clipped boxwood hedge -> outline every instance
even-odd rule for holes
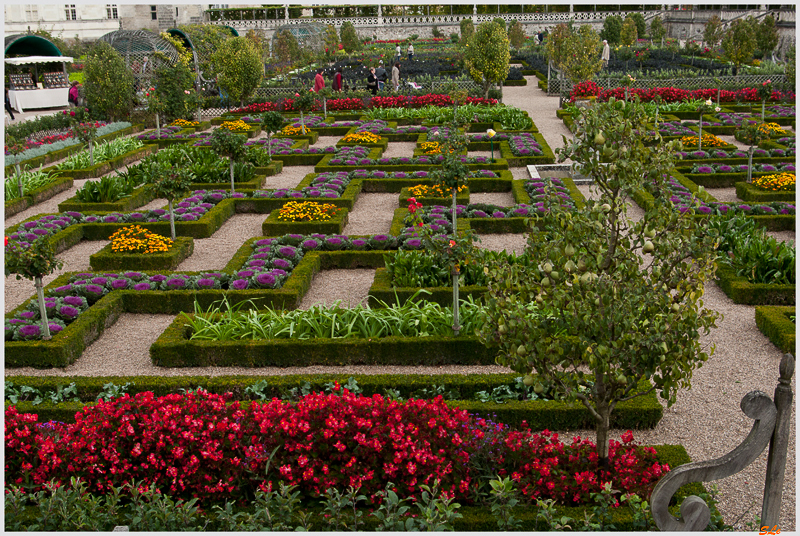
[[[499,374],[408,375],[402,374],[361,375],[339,374],[325,374],[270,376],[174,376],[170,377],[152,376],[72,377],[11,376],[6,378],[17,386],[30,386],[43,393],[54,390],[59,386],[74,382],[81,402],[45,403],[34,405],[29,402],[18,402],[17,409],[22,413],[38,413],[41,421],[54,420],[62,422],[75,422],[74,414],[84,406],[92,404],[103,391],[103,386],[109,383],[119,386],[130,384],[126,391],[130,395],[149,391],[160,397],[183,389],[200,387],[212,393],[220,394],[231,392],[235,400],[248,400],[247,388],[266,379],[269,385],[265,392],[266,398],[279,397],[308,382],[313,391],[322,392],[326,383],[337,382],[344,386],[350,377],[356,380],[363,396],[382,394],[389,388],[397,390],[402,398],[419,397],[418,390],[440,386],[463,399],[450,401],[446,404],[513,426],[520,426],[524,419],[532,430],[569,430],[594,428],[593,418],[581,404],[558,401],[507,401],[503,403],[474,401],[476,393],[483,391],[491,392],[494,388],[514,382],[519,373]],[[655,427],[663,415],[663,409],[654,392],[619,404],[611,416],[612,427],[618,429],[646,429]],[[640,389],[645,390],[651,385],[647,379],[640,382]]]
[[[256,175],[261,175],[267,177],[276,175],[280,173],[283,168],[283,164],[281,160],[276,160],[273,158],[272,162],[268,166],[258,167],[254,168]]]
[[[363,181],[357,179],[351,181],[339,198],[308,197],[299,199],[289,198],[235,198],[236,213],[256,213],[267,214],[283,206],[286,202],[294,200],[313,201],[331,204],[351,210],[362,189]],[[309,185],[313,179],[318,175],[313,173],[306,176],[297,187],[297,190]]]
[[[390,179],[386,178],[367,178],[363,179],[364,182],[363,191],[373,193],[400,193],[403,188],[419,185],[433,185],[433,180],[428,178],[394,178]],[[513,178],[512,172],[508,170],[498,170],[494,172],[500,177],[495,178],[481,177],[469,178],[467,182],[469,190],[473,193],[482,192],[507,192],[513,190],[511,185]]]
[[[329,220],[323,221],[304,221],[298,222],[280,221],[278,211],[273,211],[262,224],[262,228],[263,236],[281,236],[288,233],[305,234],[312,234],[316,233],[327,234],[341,234],[348,221],[349,210],[345,207],[339,207],[339,212]]]
[[[48,184],[36,189],[28,191],[23,197],[5,202],[4,214],[6,219],[30,207],[53,197],[59,193],[68,190],[73,186],[74,182],[71,177],[58,177]]]
[[[554,154],[541,133],[536,132],[532,135],[541,147],[543,154],[538,156],[516,156],[511,150],[508,142],[502,141],[499,144],[501,157],[507,161],[509,167],[521,167],[529,165],[554,164],[556,160]]]
[[[429,164],[402,164],[392,165],[376,164],[352,166],[350,165],[330,165],[330,160],[334,158],[333,155],[328,155],[315,166],[315,172],[319,173],[330,171],[352,171],[357,169],[370,170],[378,170],[388,172],[397,172],[430,171],[433,165]],[[466,164],[470,170],[489,170],[497,172],[504,170],[508,170],[508,164],[506,160],[501,158],[496,158],[496,163]],[[367,157],[378,159],[381,155],[373,156],[372,153]],[[373,149],[374,152],[380,149]]]
[[[171,248],[166,252],[146,254],[132,253],[116,253],[111,250],[112,244],[107,245],[96,253],[90,256],[90,265],[92,270],[99,271],[128,271],[132,270],[139,271],[157,271],[161,270],[170,271],[174,270],[187,258],[193,253],[194,241],[191,237],[177,236]]]
[[[425,206],[443,205],[448,206],[452,204],[452,196],[446,197],[415,197],[416,201]],[[410,198],[414,197],[409,191],[410,187],[406,187],[401,190],[399,197],[399,207],[407,207]],[[470,196],[469,187],[457,193],[456,197],[457,203],[462,205],[469,204],[470,201],[469,194]]]
[[[234,187],[245,190],[253,190],[261,188],[265,181],[265,176],[257,172],[255,177],[252,180],[246,181],[237,180],[237,176],[234,176]],[[214,183],[202,182],[192,182],[190,186],[194,189],[200,189],[213,190],[217,189],[224,190],[230,190],[230,180],[228,176],[227,181]],[[272,164],[280,163],[282,168],[282,162],[274,160]],[[259,170],[264,168],[255,168]]]
[[[683,172],[687,179],[698,185],[708,188],[724,188],[733,187],[736,183],[746,179],[748,173],[744,172],[718,173],[691,173],[687,170]],[[769,174],[772,172],[754,172],[752,177],[756,177]]]
[[[768,337],[770,341],[778,347],[782,352],[795,354],[796,350],[795,346],[796,328],[796,324],[790,320],[789,316],[797,314],[795,306],[756,306],[755,313],[756,324],[761,332]]]
[[[154,145],[145,145],[142,147],[125,153],[116,158],[102,162],[98,162],[94,166],[84,169],[58,170],[54,167],[45,168],[43,171],[65,176],[70,175],[74,180],[100,177],[158,151],[158,146]]]
[[[736,303],[752,305],[795,305],[795,299],[796,285],[760,284],[749,283],[745,277],[737,276],[735,271],[725,266],[718,266],[716,273],[718,284],[728,297]]]
[[[746,182],[735,182],[736,196],[744,201],[756,203],[766,203],[778,201],[794,202],[796,198],[796,191],[775,191],[767,190]]]
[[[443,365],[448,364],[471,365],[493,365],[496,351],[490,351],[474,337],[388,337],[375,340],[357,338],[293,340],[286,339],[223,341],[190,341],[188,337],[190,332],[187,319],[180,315],[150,347],[150,355],[154,365],[162,367],[182,367],[203,366],[284,367],[321,365],[326,366],[377,365]]]
[[[79,201],[76,196],[71,197],[58,205],[58,210],[62,212],[72,211],[81,212],[128,212],[151,202],[154,198],[154,196],[147,187],[137,188],[128,196],[114,202],[108,202],[88,203]]]

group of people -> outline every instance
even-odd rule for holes
[[[367,89],[375,96],[379,90],[384,90],[386,83],[390,81],[388,72],[384,66],[383,60],[380,60],[377,68],[372,66],[367,77]],[[335,72],[331,89],[336,92],[345,91],[349,89],[347,83],[343,81],[342,68],[337,68]],[[396,61],[391,71],[391,82],[393,90],[396,91],[400,88],[400,63]],[[325,87],[325,81],[323,75],[323,68],[318,68],[315,77],[313,91],[318,92]]]
[[[400,62],[401,56],[401,48],[398,42],[395,49],[396,54],[394,60],[396,64]],[[413,61],[414,49],[413,44],[410,42],[407,51],[407,56],[409,61]]]

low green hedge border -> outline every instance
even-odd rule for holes
[[[327,234],[341,234],[347,224],[349,211],[346,207],[340,207],[338,212],[332,219],[325,221],[306,221],[298,222],[280,221],[278,211],[273,211],[262,224],[262,231],[264,236],[280,236],[288,233],[305,234],[307,235],[316,233]]]
[[[717,173],[690,173],[688,170],[683,172],[686,178],[690,180],[695,184],[708,188],[724,188],[733,187],[738,182],[747,178],[747,172]],[[776,173],[774,172],[754,172],[751,176],[756,177]]]
[[[297,134],[289,136],[280,134],[276,134],[271,137],[276,138],[291,138],[297,140],[306,140],[311,145],[315,144],[318,140],[321,135],[317,132],[312,130],[308,127],[306,127],[306,134]]]
[[[267,214],[283,206],[286,202],[301,199],[287,198],[235,198],[236,213],[256,213]],[[363,181],[356,179],[349,184],[342,193],[341,197],[337,198],[328,198],[316,197],[302,198],[303,201],[310,201],[321,202],[331,204],[351,210],[362,189]],[[299,189],[310,184],[313,179],[317,174],[313,173],[306,176],[296,188]],[[241,193],[247,193],[243,189]]]
[[[257,175],[267,176],[265,177],[273,176],[278,174],[282,171],[283,167],[283,163],[281,161],[272,159],[274,160],[267,166],[261,167],[255,167],[254,170]]]
[[[72,211],[81,212],[126,212],[134,210],[153,201],[154,196],[149,189],[143,186],[134,190],[130,195],[114,202],[104,202],[92,203],[82,202],[75,196],[71,197],[58,205],[58,210],[62,212]]]
[[[795,342],[796,334],[796,324],[789,319],[789,315],[796,315],[796,308],[792,306],[756,306],[755,313],[756,324],[760,331],[776,346],[783,352],[795,354],[796,348]]]
[[[248,181],[239,181],[234,175],[234,187],[245,190],[255,190],[261,188],[265,181],[265,176],[259,173],[257,173],[253,179]],[[217,189],[230,191],[230,179],[226,180],[227,181],[215,183],[193,182],[191,184],[191,188],[196,189],[215,190]],[[259,170],[264,168],[255,168]],[[275,160],[273,164],[277,163]]]
[[[753,305],[795,305],[796,285],[759,284],[749,283],[745,277],[737,276],[734,270],[720,265],[716,272],[716,278],[719,286],[734,303]]]
[[[126,153],[116,158],[102,162],[96,163],[95,165],[85,169],[58,170],[54,167],[45,168],[43,171],[65,176],[69,175],[75,180],[100,177],[158,151],[158,147],[155,145],[147,144],[140,148]]]
[[[381,137],[380,141],[376,143],[356,142],[347,142],[340,140],[336,143],[336,147],[340,147],[359,146],[370,148],[381,148],[384,152],[388,147],[389,140],[385,137]]]
[[[747,202],[762,203],[766,203],[779,201],[794,202],[796,198],[796,191],[773,191],[758,187],[746,182],[735,182],[736,196],[740,199]]]
[[[420,389],[440,386],[464,399],[448,401],[449,405],[513,426],[520,426],[524,419],[532,430],[569,430],[594,428],[593,418],[582,404],[559,401],[508,401],[504,403],[485,403],[473,400],[477,392],[491,390],[501,385],[513,383],[518,373],[503,374],[435,375],[397,374],[365,375],[327,374],[273,376],[176,376],[56,377],[12,376],[5,378],[18,386],[30,386],[42,392],[55,390],[59,386],[74,382],[81,402],[45,403],[34,405],[29,402],[19,402],[16,406],[21,413],[38,413],[41,421],[53,420],[64,422],[75,422],[74,415],[83,407],[94,403],[106,384],[112,383],[120,387],[126,383],[131,384],[126,392],[132,395],[149,391],[160,397],[183,389],[201,387],[211,393],[222,394],[231,391],[235,400],[247,400],[246,389],[264,379],[269,381],[267,397],[280,397],[291,389],[300,387],[308,381],[313,391],[322,392],[325,384],[334,381],[343,386],[351,377],[356,380],[364,396],[380,394],[388,388],[397,390],[403,398],[408,398]],[[618,429],[647,429],[655,427],[663,415],[663,409],[654,392],[619,404],[612,414],[611,421],[612,427]],[[650,384],[647,379],[639,383],[642,390],[648,389]]]
[[[503,81],[503,86],[526,86],[528,81],[524,79],[520,80],[511,80],[507,79]]]
[[[352,171],[357,169],[370,170],[377,170],[389,172],[395,172],[400,171],[404,172],[423,171],[428,171],[432,169],[433,165],[429,164],[408,164],[388,165],[378,164],[353,166],[347,165],[332,165],[328,163],[333,159],[333,155],[328,155],[315,166],[315,172],[319,173],[331,171]],[[495,163],[471,164],[466,165],[471,170],[489,170],[497,172],[508,170],[508,163],[505,159],[497,158]],[[380,158],[380,155],[373,157],[371,153],[368,158]],[[372,149],[374,151],[380,149]]]
[[[92,270],[99,271],[163,271],[174,271],[186,259],[193,253],[194,238],[177,236],[172,246],[167,252],[147,254],[117,253],[111,251],[112,244],[107,245],[96,253],[90,256],[90,265]]]
[[[368,302],[370,307],[375,308],[382,307],[381,302],[388,304],[404,304],[419,291],[420,287],[394,287],[387,269],[379,266],[376,270],[373,282],[368,292]],[[453,298],[453,292],[452,287],[428,287],[424,289],[430,294],[420,294],[416,299],[438,303],[443,306],[452,306]],[[470,297],[474,299],[479,299],[487,292],[488,288],[484,286],[459,286],[459,294],[462,300]]]
[[[6,219],[23,211],[30,207],[53,197],[59,193],[68,190],[73,186],[74,182],[71,177],[58,177],[48,184],[39,188],[30,191],[20,198],[5,202],[4,215]]]
[[[207,366],[276,367],[308,366],[397,365],[401,366],[457,364],[462,365],[494,365],[496,351],[490,351],[474,337],[387,337],[376,340],[364,339],[254,340],[236,341],[189,341],[188,320],[180,315],[150,347],[150,354],[154,365],[162,367],[203,367]]]

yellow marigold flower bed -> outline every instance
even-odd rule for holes
[[[714,135],[704,133],[702,137],[702,147],[720,147],[728,145],[725,141]],[[680,139],[684,146],[694,147],[698,146],[698,136],[684,136]]]
[[[331,219],[339,212],[339,208],[335,205],[308,201],[291,201],[283,205],[278,212],[278,220],[290,222],[313,221],[326,221]]]
[[[452,193],[450,189],[440,185],[429,186],[427,185],[417,185],[409,188],[409,193],[415,197],[419,197],[423,198],[428,197],[436,197],[438,198],[451,197]],[[467,189],[467,185],[462,185],[458,187],[458,192],[461,193]]]
[[[182,119],[177,119],[170,123],[170,126],[178,126],[184,128],[193,128],[198,127],[200,123],[197,121],[190,121]]]
[[[342,141],[350,143],[368,143],[373,144],[381,142],[381,137],[377,135],[370,132],[360,132],[358,133],[354,133],[348,134],[342,138]]]
[[[781,136],[786,135],[787,132],[781,126],[776,123],[772,122],[773,123],[761,123],[758,128],[759,131],[769,136]]]
[[[441,148],[439,142],[424,142],[420,145],[420,149],[426,154],[441,154]]]
[[[291,125],[286,125],[280,133],[281,135],[290,136],[294,136],[303,134],[301,127],[295,127]]]
[[[169,238],[156,234],[137,225],[122,228],[110,236],[112,253],[134,253],[147,254],[168,252],[174,242]]]
[[[221,128],[229,130],[233,132],[244,132],[249,130],[250,126],[242,120],[237,120],[235,121],[226,121],[221,124],[220,127]]]
[[[766,190],[775,191],[795,191],[796,175],[793,173],[783,172],[780,173],[757,177],[753,177],[753,185]]]

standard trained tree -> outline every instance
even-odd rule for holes
[[[474,22],[469,18],[465,18],[460,21],[460,35],[459,44],[464,47],[469,41],[472,37],[475,31]]]
[[[620,38],[623,22],[622,17],[615,15],[610,15],[605,18],[603,25],[603,28],[600,33],[600,39],[607,40],[610,45],[616,45],[620,43]]]
[[[595,418],[600,466],[607,464],[611,416],[618,403],[657,390],[670,406],[675,400],[679,388],[689,387],[692,371],[709,358],[698,340],[714,326],[719,314],[702,306],[703,284],[714,276],[717,238],[695,218],[692,211],[681,213],[668,202],[653,203],[638,222],[626,216],[630,195],[646,189],[658,199],[670,199],[666,184],[679,143],[658,141],[654,147],[645,146],[639,133],[647,127],[647,113],[639,103],[611,100],[583,110],[574,141],[564,139],[565,148],[559,150],[559,161],[572,160],[578,173],[593,177],[601,199],[588,201],[581,211],[564,210],[554,191],[539,223],[541,228],[532,222],[526,253],[532,264],[498,262],[485,267],[490,279],[485,321],[477,333],[487,345],[500,347],[497,363],[527,375],[535,372],[545,382],[584,405]],[[534,383],[534,377],[526,376],[526,383]]]
[[[656,16],[651,20],[650,25],[649,34],[652,42],[661,41],[666,35],[666,29],[664,28],[662,20],[660,16]]]
[[[134,82],[131,70],[126,68],[124,61],[120,54],[106,42],[98,42],[88,54],[84,66],[84,93],[89,108],[99,114],[112,120],[123,117],[127,117],[133,105],[134,89]]]
[[[361,42],[352,23],[348,21],[345,21],[340,28],[340,40],[345,51],[349,54],[353,53],[361,48]]]
[[[217,73],[219,86],[227,93],[233,101],[239,101],[240,105],[244,107],[244,100],[249,97],[260,82],[262,69],[259,52],[250,40],[244,37],[236,37],[225,41],[212,56],[212,62]]]
[[[779,37],[776,26],[776,22],[772,14],[768,14],[757,26],[756,37],[757,48],[763,53],[765,59],[771,54],[779,43]]]
[[[755,30],[749,19],[738,19],[733,22],[722,39],[722,47],[728,60],[733,63],[738,74],[741,64],[748,62],[752,59],[756,46]]]
[[[525,32],[522,25],[519,21],[515,21],[508,29],[508,37],[512,47],[518,50],[524,45],[525,41]]]
[[[712,50],[716,50],[720,43],[725,33],[720,17],[716,15],[712,15],[706,23],[703,34],[703,42]]]
[[[501,84],[508,77],[510,56],[508,37],[504,29],[494,22],[485,22],[480,24],[472,37],[466,45],[464,57],[470,75],[475,82],[481,85],[484,94],[484,98],[488,98],[489,89],[494,84]]]
[[[638,31],[636,22],[633,18],[629,17],[625,19],[622,25],[620,36],[621,43],[626,46],[632,46],[637,43],[638,35]]]
[[[565,75],[574,85],[587,80],[591,80],[602,68],[600,36],[588,25],[582,25],[576,30],[571,25],[559,24],[552,33],[546,44],[548,55],[553,61],[557,68],[563,71]]]

